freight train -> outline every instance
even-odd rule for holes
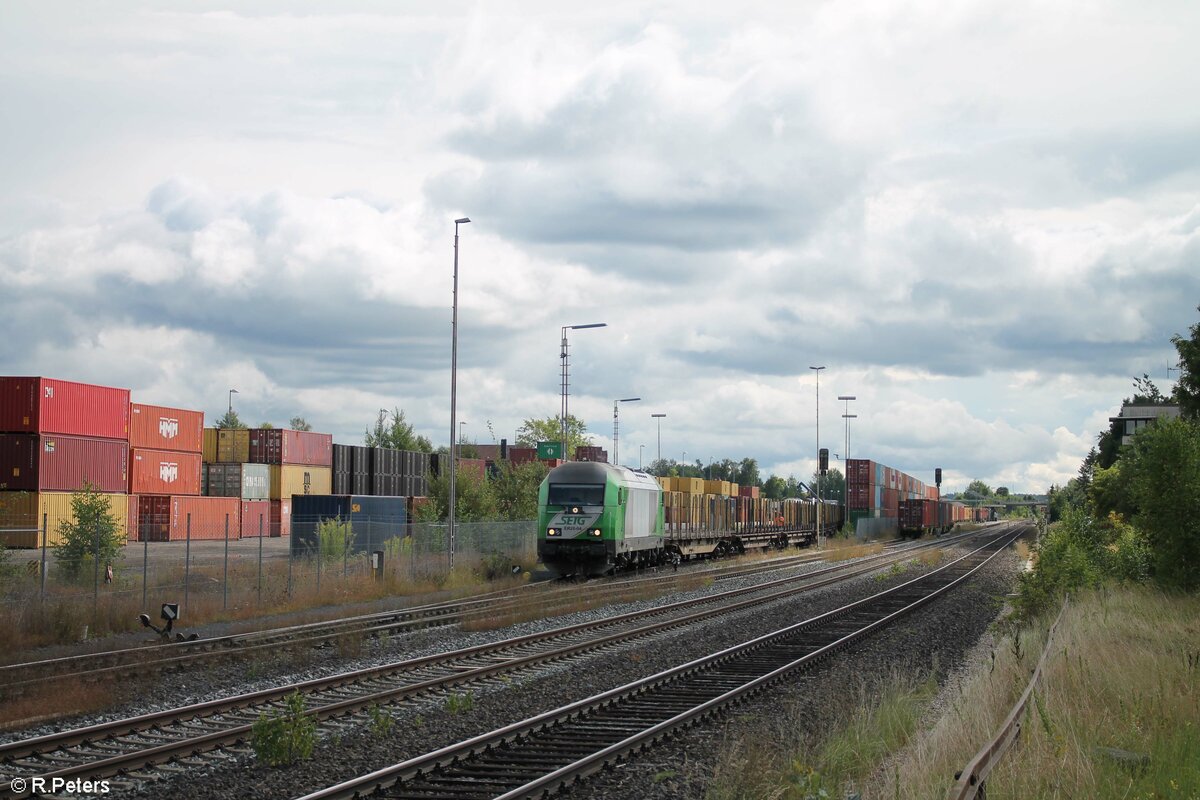
[[[957,523],[972,521],[977,517],[972,510],[961,503],[927,498],[919,498],[900,501],[899,505],[898,526],[901,536],[920,536],[926,534],[939,534],[947,532]]]
[[[741,553],[748,549],[810,544],[818,534],[818,505],[816,500],[773,500],[734,493],[728,482],[657,478],[643,472],[599,462],[569,462],[551,469],[539,488],[538,556],[546,568],[561,575],[598,575],[621,569],[655,566],[685,558],[712,557]],[[839,531],[845,518],[841,504],[824,500],[820,507],[820,533],[827,536]]]

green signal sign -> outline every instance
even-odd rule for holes
[[[562,459],[562,443],[558,441],[546,441],[537,443],[537,457],[540,459]]]

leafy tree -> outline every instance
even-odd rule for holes
[[[995,491],[995,495],[999,497],[1008,497],[1010,494],[1010,490],[1006,487],[997,487]]]
[[[84,487],[72,494],[72,518],[60,523],[58,530],[60,542],[54,546],[58,567],[69,580],[79,579],[86,556],[96,558],[99,564],[110,564],[120,560],[125,539],[120,533],[118,520],[112,512],[108,498],[91,483],[85,483]]]
[[[740,462],[737,475],[735,479],[738,484],[742,486],[761,486],[762,482],[759,471],[758,465],[756,459],[747,457]]]
[[[513,520],[532,520],[537,518],[539,486],[549,471],[548,463],[541,461],[533,461],[514,466],[509,462],[499,462],[497,474],[492,482],[492,490],[495,500],[496,510],[502,519]]]
[[[456,521],[463,522],[490,521],[498,519],[496,500],[491,483],[486,476],[481,478],[472,470],[456,470]],[[439,476],[431,477],[428,483],[429,508],[425,510],[422,521],[443,520],[447,519],[449,506],[449,472],[444,470]]]
[[[992,496],[993,493],[991,488],[981,480],[977,479],[970,482],[964,493],[968,498],[979,499],[983,499]]]
[[[1179,377],[1174,392],[1174,398],[1181,407],[1181,414],[1188,419],[1200,420],[1200,322],[1190,327],[1190,338],[1174,335],[1171,340],[1179,354]],[[1200,312],[1200,305],[1196,308]]]
[[[300,416],[295,416],[289,420],[289,425],[292,430],[309,432],[313,430],[311,424],[307,422],[305,418]]]
[[[226,414],[221,417],[216,423],[216,427],[224,429],[245,429],[249,426],[242,422],[238,416],[236,411],[228,410]]]
[[[1154,579],[1165,587],[1193,590],[1200,588],[1200,423],[1181,419],[1163,419],[1137,433],[1122,460],[1121,473],[1128,473],[1129,491],[1137,508],[1133,524],[1145,534],[1153,555]]]
[[[413,426],[407,422],[403,411],[397,408],[391,414],[390,425],[384,414],[376,420],[373,430],[368,428],[364,433],[364,444],[369,447],[384,447],[402,450],[433,453],[433,446],[428,438],[416,434]]]
[[[259,424],[258,428],[266,430],[274,429],[274,424],[265,421]]]
[[[763,483],[763,493],[768,499],[779,500],[784,498],[788,489],[787,482],[782,478],[773,474]]]
[[[1164,404],[1169,402],[1150,378],[1145,372],[1141,378],[1134,378],[1135,393],[1131,401],[1132,404],[1145,405],[1147,404],[1154,405]]]
[[[537,443],[543,441],[562,441],[561,416],[556,415],[542,419],[526,419],[517,431],[516,447],[536,447]],[[573,455],[578,446],[591,446],[591,438],[586,432],[586,423],[574,415],[567,415],[567,439],[568,455]]]
[[[814,471],[809,486],[816,492],[819,487],[820,495],[823,499],[837,500],[844,502],[846,485],[844,477],[838,468],[830,468],[825,476],[821,477]]]

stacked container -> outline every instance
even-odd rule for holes
[[[130,407],[129,460],[129,541],[140,541],[144,534],[149,541],[164,540],[171,497],[196,497],[202,494],[203,451],[205,438],[202,411],[134,403]]]
[[[269,468],[268,494],[270,501],[271,535],[290,535],[290,506],[294,495],[329,495],[332,489],[333,461],[332,435],[328,434],[284,429],[252,429],[247,432],[247,461],[257,464],[266,464]]]
[[[42,545],[41,524],[46,517],[48,545],[59,543],[58,523],[72,519],[70,496],[89,482],[107,496],[122,535],[125,531],[129,466],[129,390],[37,377],[0,377],[0,495],[0,530],[0,541],[11,547],[37,547]],[[13,492],[29,492],[23,495],[5,494]]]

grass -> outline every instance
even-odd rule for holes
[[[131,685],[110,681],[84,683],[77,681],[62,681],[40,686],[16,697],[4,697],[0,705],[0,729],[25,727],[41,719],[52,719],[65,715],[81,714],[102,710],[132,697]]]
[[[853,540],[837,539],[830,539],[820,553],[824,560],[830,562],[836,562],[878,554],[884,550],[883,545],[879,543],[858,543]]]
[[[810,798],[841,798],[840,789],[863,784],[886,754],[904,745],[916,731],[923,706],[936,690],[932,681],[915,679],[911,672],[896,670],[879,689],[864,682],[848,685],[840,696],[828,698],[828,704],[836,708],[832,725],[825,727],[819,739],[802,727],[785,724],[771,736],[758,735],[742,738],[723,750],[714,768],[714,778],[707,789],[706,800],[756,800],[761,797],[782,800],[806,800]],[[803,718],[802,713],[788,714],[787,719]]]
[[[1022,736],[987,779],[988,798],[1083,797],[1106,799],[1199,798],[1200,789],[1200,599],[1138,588],[1092,592],[1074,601],[1058,631],[1044,677],[1024,720]],[[993,735],[1026,684],[1041,651],[1046,621],[997,646],[990,667],[970,678],[947,712],[905,756],[894,772],[864,787],[863,798],[943,798],[954,776]],[[1147,757],[1143,767],[1112,758],[1112,749]]]

